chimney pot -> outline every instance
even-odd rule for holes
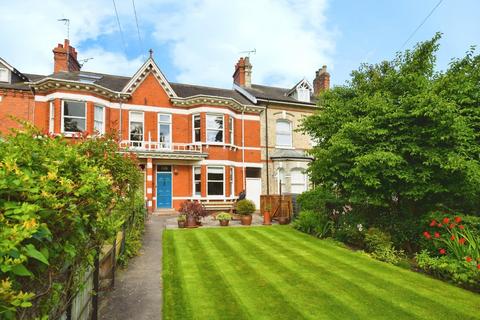
[[[77,53],[75,48],[71,46],[68,39],[65,39],[63,46],[60,42],[53,50],[54,56],[54,72],[64,71],[69,72],[80,71],[81,67],[77,59]]]
[[[315,97],[316,96],[321,92],[328,90],[330,87],[330,75],[327,71],[327,66],[323,65],[321,69],[320,69],[315,72],[315,77],[313,81],[314,93]]]
[[[234,83],[241,86],[246,87],[251,87],[251,80],[252,66],[249,60],[249,57],[240,57],[236,65],[235,66],[235,70],[233,76]]]

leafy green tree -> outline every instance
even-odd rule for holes
[[[480,137],[480,88],[479,57],[469,51],[464,59],[454,60],[446,72],[435,72],[435,61],[441,35],[437,34],[431,40],[418,44],[413,50],[400,53],[391,61],[384,61],[374,65],[364,64],[357,70],[352,72],[352,79],[344,86],[336,87],[320,96],[320,111],[304,120],[301,130],[315,138],[318,143],[311,153],[315,158],[310,167],[311,178],[315,184],[334,191],[346,203],[362,205],[384,212],[417,216],[441,204],[453,209],[478,212],[480,189],[479,141]]]

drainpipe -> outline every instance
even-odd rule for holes
[[[119,128],[120,142],[121,142],[123,138],[122,131],[122,102],[120,98],[120,93],[118,93],[117,96],[119,100],[119,108],[120,112],[119,121]]]
[[[246,187],[245,185],[246,183],[246,177],[245,158],[245,139],[244,132],[245,134],[244,127],[244,118],[245,106],[243,106],[242,115],[242,159],[243,177],[243,188],[244,192]]]
[[[267,197],[269,194],[269,146],[268,126],[268,109],[269,101],[267,98],[267,102],[265,106],[265,143],[266,153],[265,151],[266,159],[266,179],[267,193]]]

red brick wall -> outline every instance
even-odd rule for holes
[[[12,116],[25,121],[33,122],[34,118],[34,105],[33,96],[30,91],[12,91],[0,91],[0,95],[1,99],[0,104],[0,133],[5,134],[9,132],[13,128],[19,128],[20,126],[17,121],[11,118]]]

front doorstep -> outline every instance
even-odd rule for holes
[[[172,215],[177,214],[177,211],[175,209],[171,208],[170,209],[166,208],[158,208],[152,213],[155,215],[162,215],[160,216],[168,215]]]

